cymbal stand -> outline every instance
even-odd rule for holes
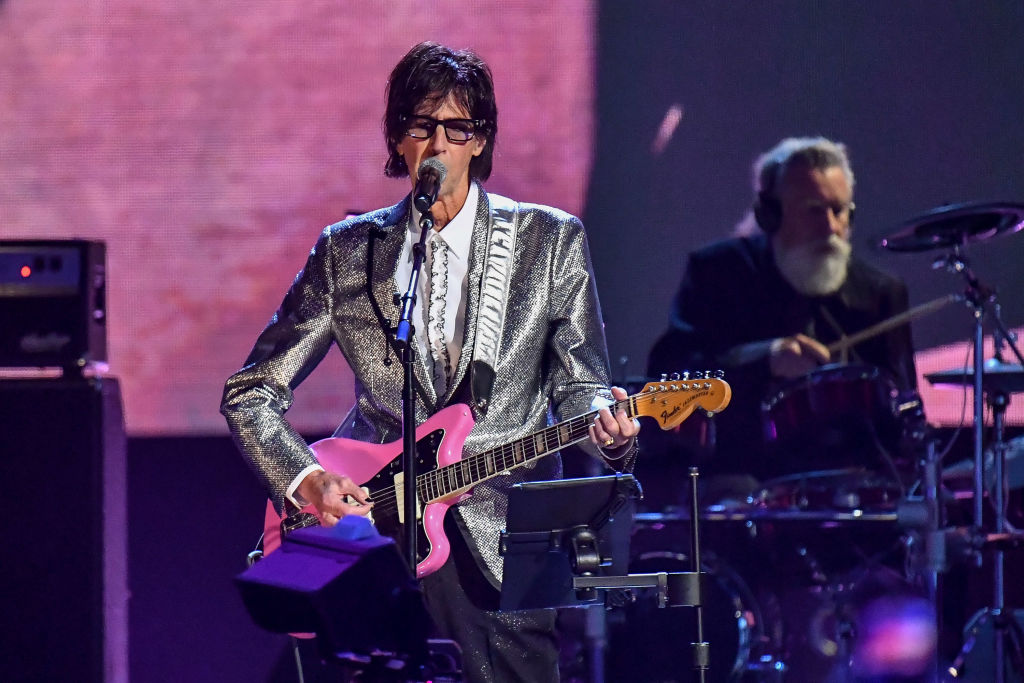
[[[984,324],[986,304],[994,299],[994,292],[983,286],[970,268],[966,258],[959,246],[955,246],[952,253],[936,261],[936,266],[944,266],[951,272],[958,273],[963,276],[967,284],[965,295],[967,303],[971,307],[974,320],[973,351],[973,451],[974,458],[973,485],[973,524],[975,532],[980,532],[983,526],[984,461],[983,436],[984,418],[983,363]],[[980,566],[981,554],[975,554],[975,563]]]
[[[1024,359],[1000,317],[995,290],[982,285],[970,267],[959,246],[955,246],[953,253],[944,258],[944,264],[950,271],[962,274],[967,284],[965,295],[974,315],[973,366],[974,418],[973,527],[976,566],[982,566],[981,551],[986,544],[983,516],[984,478],[984,455],[983,442],[985,386],[984,381],[984,325],[987,304],[991,304],[993,321],[996,332],[1024,365]],[[1009,399],[1007,392],[990,387],[988,392],[989,404],[993,411],[993,497],[995,535],[1002,536],[1006,526],[1006,500],[1004,418]],[[992,620],[994,631],[994,683],[1006,682],[1005,660],[1007,636],[1012,638],[1011,643],[1018,644],[1014,634],[1008,634],[1012,619],[1007,617],[1005,602],[1004,552],[1001,544],[995,542],[993,553],[993,605],[981,611]]]

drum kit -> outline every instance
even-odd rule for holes
[[[840,358],[844,349],[959,300],[974,314],[973,367],[927,374],[930,384],[974,387],[972,455],[969,460],[944,467],[936,438],[926,424],[920,400],[898,392],[893,382],[877,368],[845,364],[826,366],[781,388],[761,403],[766,442],[779,476],[761,483],[738,504],[701,503],[705,568],[712,581],[704,619],[712,649],[709,681],[971,680],[999,682],[1024,680],[1024,612],[1007,607],[1004,555],[1024,545],[1024,536],[1007,520],[1008,492],[1024,485],[1024,444],[1006,439],[1005,418],[1011,395],[1024,392],[1024,359],[999,315],[996,291],[980,282],[967,261],[967,247],[1024,229],[1024,203],[972,203],[941,207],[910,220],[878,243],[881,248],[898,253],[943,252],[937,263],[964,279],[964,292],[931,301],[844,339],[831,351]],[[609,614],[612,651],[629,651],[629,681],[686,681],[689,672],[674,660],[693,638],[692,611],[657,610],[639,601],[617,615]],[[958,560],[975,568],[991,568],[990,603],[968,621],[957,655],[942,654],[939,643],[945,574]],[[685,538],[690,515],[669,509],[636,515],[633,540],[635,571],[665,571],[688,566]],[[959,526],[947,525],[948,485],[969,483],[972,509]],[[794,443],[826,450],[829,469],[806,469],[807,458]],[[986,322],[996,340],[996,358],[984,361],[983,345]],[[989,449],[984,446],[986,402],[992,414]],[[1003,359],[1004,347],[1012,351],[1014,363]]]

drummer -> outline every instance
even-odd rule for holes
[[[715,418],[711,458],[701,464],[702,474],[747,474],[759,479],[778,475],[766,455],[761,422],[761,401],[780,385],[834,362],[848,362],[881,368],[901,391],[917,388],[910,328],[907,324],[851,347],[843,356],[830,354],[827,345],[907,310],[908,290],[901,280],[869,266],[850,252],[854,209],[854,177],[844,145],[820,137],[785,139],[758,158],[754,166],[754,201],[746,234],[716,243],[691,253],[671,310],[669,327],[649,353],[648,374],[652,376],[688,369],[723,369],[734,393],[730,407]]]

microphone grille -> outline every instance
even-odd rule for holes
[[[434,157],[424,160],[420,165],[418,171],[418,177],[422,177],[429,169],[436,173],[438,177],[438,185],[443,184],[447,174],[447,169],[443,162]]]

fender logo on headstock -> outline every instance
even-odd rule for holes
[[[665,423],[673,416],[678,413],[681,409],[681,405],[677,405],[670,411],[662,411],[660,416],[663,423]]]
[[[698,408],[703,409],[709,416],[722,410],[730,403],[732,392],[728,384],[720,377],[711,377],[711,372],[701,372],[694,380],[677,378],[670,381],[665,378],[660,381],[647,383],[642,391],[630,400],[634,401],[633,409],[637,415],[655,418],[662,429],[671,429],[676,427]]]

